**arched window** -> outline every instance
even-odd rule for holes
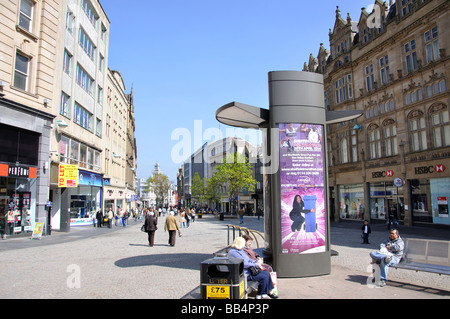
[[[431,124],[432,126],[433,144],[434,148],[444,147],[450,145],[450,125],[448,108],[444,104],[438,103],[440,104],[433,105],[430,109]]]
[[[375,124],[371,124],[368,128],[369,153],[370,159],[374,159],[382,157],[381,156],[381,144],[380,131],[379,126]]]
[[[413,151],[421,151],[427,149],[427,141],[426,132],[425,117],[422,111],[414,110],[408,116],[408,124],[410,135],[409,133],[411,149]]]
[[[388,119],[383,122],[383,128],[384,146],[385,156],[393,156],[398,154],[397,137],[396,124],[394,120],[392,119]]]

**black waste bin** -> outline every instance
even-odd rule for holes
[[[220,221],[224,221],[224,212],[220,212],[219,215],[219,219]]]
[[[232,258],[225,254],[218,254],[213,258],[203,261],[200,265],[201,277],[200,275],[201,285],[201,293],[202,299],[244,299],[246,296],[246,278],[244,272],[244,264],[242,259]]]

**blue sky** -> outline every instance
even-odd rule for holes
[[[194,137],[194,122],[201,123],[203,132],[209,128],[220,128],[225,136],[226,126],[217,122],[215,112],[219,107],[233,101],[268,108],[268,72],[282,70],[302,70],[304,62],[308,61],[311,52],[316,57],[321,43],[329,50],[329,29],[334,27],[336,6],[340,8],[342,17],[346,19],[348,11],[353,21],[358,21],[361,13],[361,8],[373,5],[373,0],[320,0],[315,1],[285,0],[127,0],[99,0],[111,23],[109,43],[109,69],[120,71],[126,86],[126,94],[133,88],[136,124],[135,136],[137,140],[138,158],[138,178],[148,178],[157,160],[161,168],[171,181],[176,181],[176,172],[182,163],[172,160],[171,151],[180,140],[172,140],[172,132],[179,127],[191,131],[192,149],[190,153],[195,152],[194,143],[203,140],[198,134]]]

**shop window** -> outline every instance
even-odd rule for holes
[[[352,185],[341,185],[338,187],[339,193],[339,213],[341,219],[355,219],[362,220],[364,213],[364,189],[362,184],[354,184]]]

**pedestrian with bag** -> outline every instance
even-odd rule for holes
[[[180,237],[182,236],[178,222],[174,215],[173,211],[171,211],[169,215],[167,217],[165,223],[164,232],[168,231],[169,233],[169,239],[168,243],[171,247],[175,246],[176,238],[176,233],[177,229]]]
[[[148,235],[149,246],[152,247],[154,246],[154,241],[155,233],[157,229],[157,220],[158,220],[153,211],[149,212],[145,219],[144,226],[145,231],[149,234]]]

